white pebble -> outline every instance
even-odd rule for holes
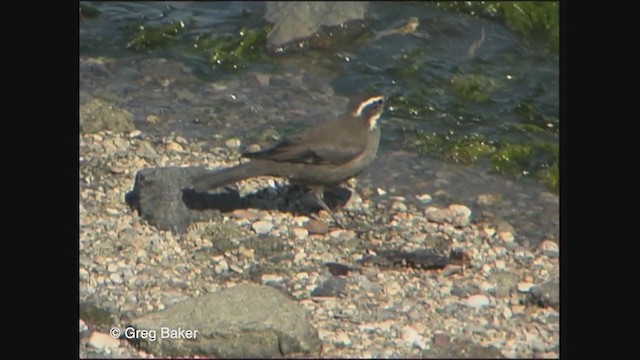
[[[484,306],[489,305],[490,302],[488,297],[483,295],[473,295],[466,300],[466,305],[470,307],[476,308],[480,308]]]

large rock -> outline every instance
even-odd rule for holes
[[[306,38],[314,34],[319,30],[321,26],[339,26],[347,22],[354,20],[360,20],[364,18],[368,4],[366,1],[354,2],[344,2],[320,1],[318,2],[267,2],[267,7],[265,15],[265,19],[274,24],[273,28],[267,37],[267,43],[270,48],[281,46],[296,40]]]
[[[94,98],[87,103],[81,106],[79,110],[80,120],[80,128],[83,133],[92,133],[104,130],[110,130],[114,132],[121,133],[129,132],[135,129],[133,121],[133,115],[128,111],[100,99]]]
[[[133,209],[137,210],[141,217],[160,229],[172,231],[178,233],[184,232],[193,221],[204,221],[220,216],[215,210],[230,211],[239,207],[241,203],[238,193],[222,191],[215,193],[196,193],[189,189],[191,185],[191,178],[203,174],[206,170],[202,168],[190,168],[170,167],[168,168],[144,169],[137,172],[133,190],[126,195],[126,201]]]
[[[156,330],[156,341],[140,340],[138,344],[141,348],[158,356],[193,356],[197,355],[220,358],[255,358],[293,356],[320,356],[322,344],[316,331],[308,321],[305,311],[294,301],[278,290],[269,286],[253,285],[240,285],[235,287],[182,302],[163,311],[146,315],[133,320],[130,325],[139,330]],[[173,330],[198,330],[193,339],[181,339],[161,338],[163,327]]]

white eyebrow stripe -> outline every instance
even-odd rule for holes
[[[376,96],[371,98],[370,98],[360,104],[360,105],[353,114],[355,117],[360,116],[364,108],[371,104],[384,99],[384,96]]]

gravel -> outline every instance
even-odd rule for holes
[[[226,146],[202,148],[207,144],[190,143],[174,135],[158,138],[145,133],[136,134],[101,131],[80,136],[80,242],[80,301],[93,311],[80,311],[81,331],[80,352],[82,358],[113,356],[135,358],[160,357],[163,351],[124,339],[108,339],[110,327],[123,327],[133,320],[168,313],[186,303],[245,285],[273,287],[282,292],[293,312],[305,314],[322,348],[319,354],[302,352],[295,357],[559,357],[559,247],[552,241],[531,249],[514,242],[515,232],[509,225],[490,221],[474,224],[473,204],[449,204],[446,208],[427,203],[435,194],[416,194],[426,205],[420,208],[388,195],[385,189],[354,187],[358,201],[334,213],[347,226],[339,230],[327,214],[301,214],[294,211],[278,210],[275,204],[286,203],[295,195],[282,193],[282,180],[269,178],[251,179],[237,183],[239,197],[259,196],[264,206],[224,212],[213,218],[193,219],[182,231],[160,230],[138,215],[124,199],[133,188],[138,170],[168,167],[195,167],[206,163],[212,168],[237,164],[237,151]],[[445,256],[452,250],[462,251],[468,259],[462,265],[412,266],[416,254],[427,255],[426,250]],[[360,260],[379,254],[409,254],[409,263],[401,260],[391,266]],[[170,353],[189,358],[202,350],[179,351]],[[275,317],[285,328],[300,320]],[[260,352],[267,357],[274,353]]]

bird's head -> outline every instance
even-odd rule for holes
[[[369,129],[374,129],[377,125],[377,121],[380,117],[384,109],[384,106],[386,99],[384,95],[368,93],[352,98],[347,107],[347,111],[349,115],[367,122]]]

